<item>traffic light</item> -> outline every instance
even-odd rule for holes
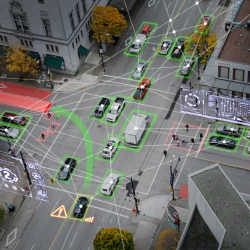
[[[168,188],[171,193],[173,192],[173,188],[171,186]]]
[[[54,179],[52,177],[50,180],[52,184],[54,183]]]

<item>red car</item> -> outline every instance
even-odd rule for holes
[[[209,16],[203,16],[203,17],[200,22],[198,26],[198,29],[201,30],[206,30],[209,26],[211,21],[211,17]]]
[[[6,112],[5,112],[2,117],[2,121],[15,124],[23,126],[25,126],[28,120],[26,117],[17,115],[17,114]]]
[[[140,84],[139,84],[137,89],[133,97],[135,99],[137,99],[142,100],[146,94],[148,90],[151,85],[151,81],[150,80],[145,78],[145,79],[142,80]]]

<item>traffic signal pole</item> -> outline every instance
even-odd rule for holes
[[[23,154],[20,150],[20,153],[24,167],[25,171],[26,174],[28,179],[29,185],[33,185],[32,184],[29,173],[27,167],[26,163],[23,156]]]
[[[136,198],[135,189],[132,177],[131,176],[131,180],[130,178],[131,182],[133,193],[135,204],[136,210],[136,214],[139,215],[140,213],[139,209],[138,208],[138,199]]]

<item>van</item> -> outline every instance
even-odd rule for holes
[[[141,32],[141,34],[143,34],[147,36],[150,34],[151,28],[150,30],[150,25],[149,24],[145,24]]]
[[[141,50],[142,49],[144,44],[146,41],[146,35],[142,34],[138,34],[134,40],[134,41],[131,46],[129,53],[134,54],[139,54]]]
[[[105,179],[101,187],[100,193],[107,195],[107,196],[111,196],[113,193],[113,191],[118,183],[121,176],[122,175],[111,173],[105,178]]]

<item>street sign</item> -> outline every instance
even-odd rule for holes
[[[61,206],[51,213],[51,217],[60,218],[67,218],[67,213],[64,205],[61,205]]]
[[[168,220],[173,227],[178,230],[180,221],[178,212],[177,212],[175,208],[171,206],[168,206],[167,213],[168,211]]]

